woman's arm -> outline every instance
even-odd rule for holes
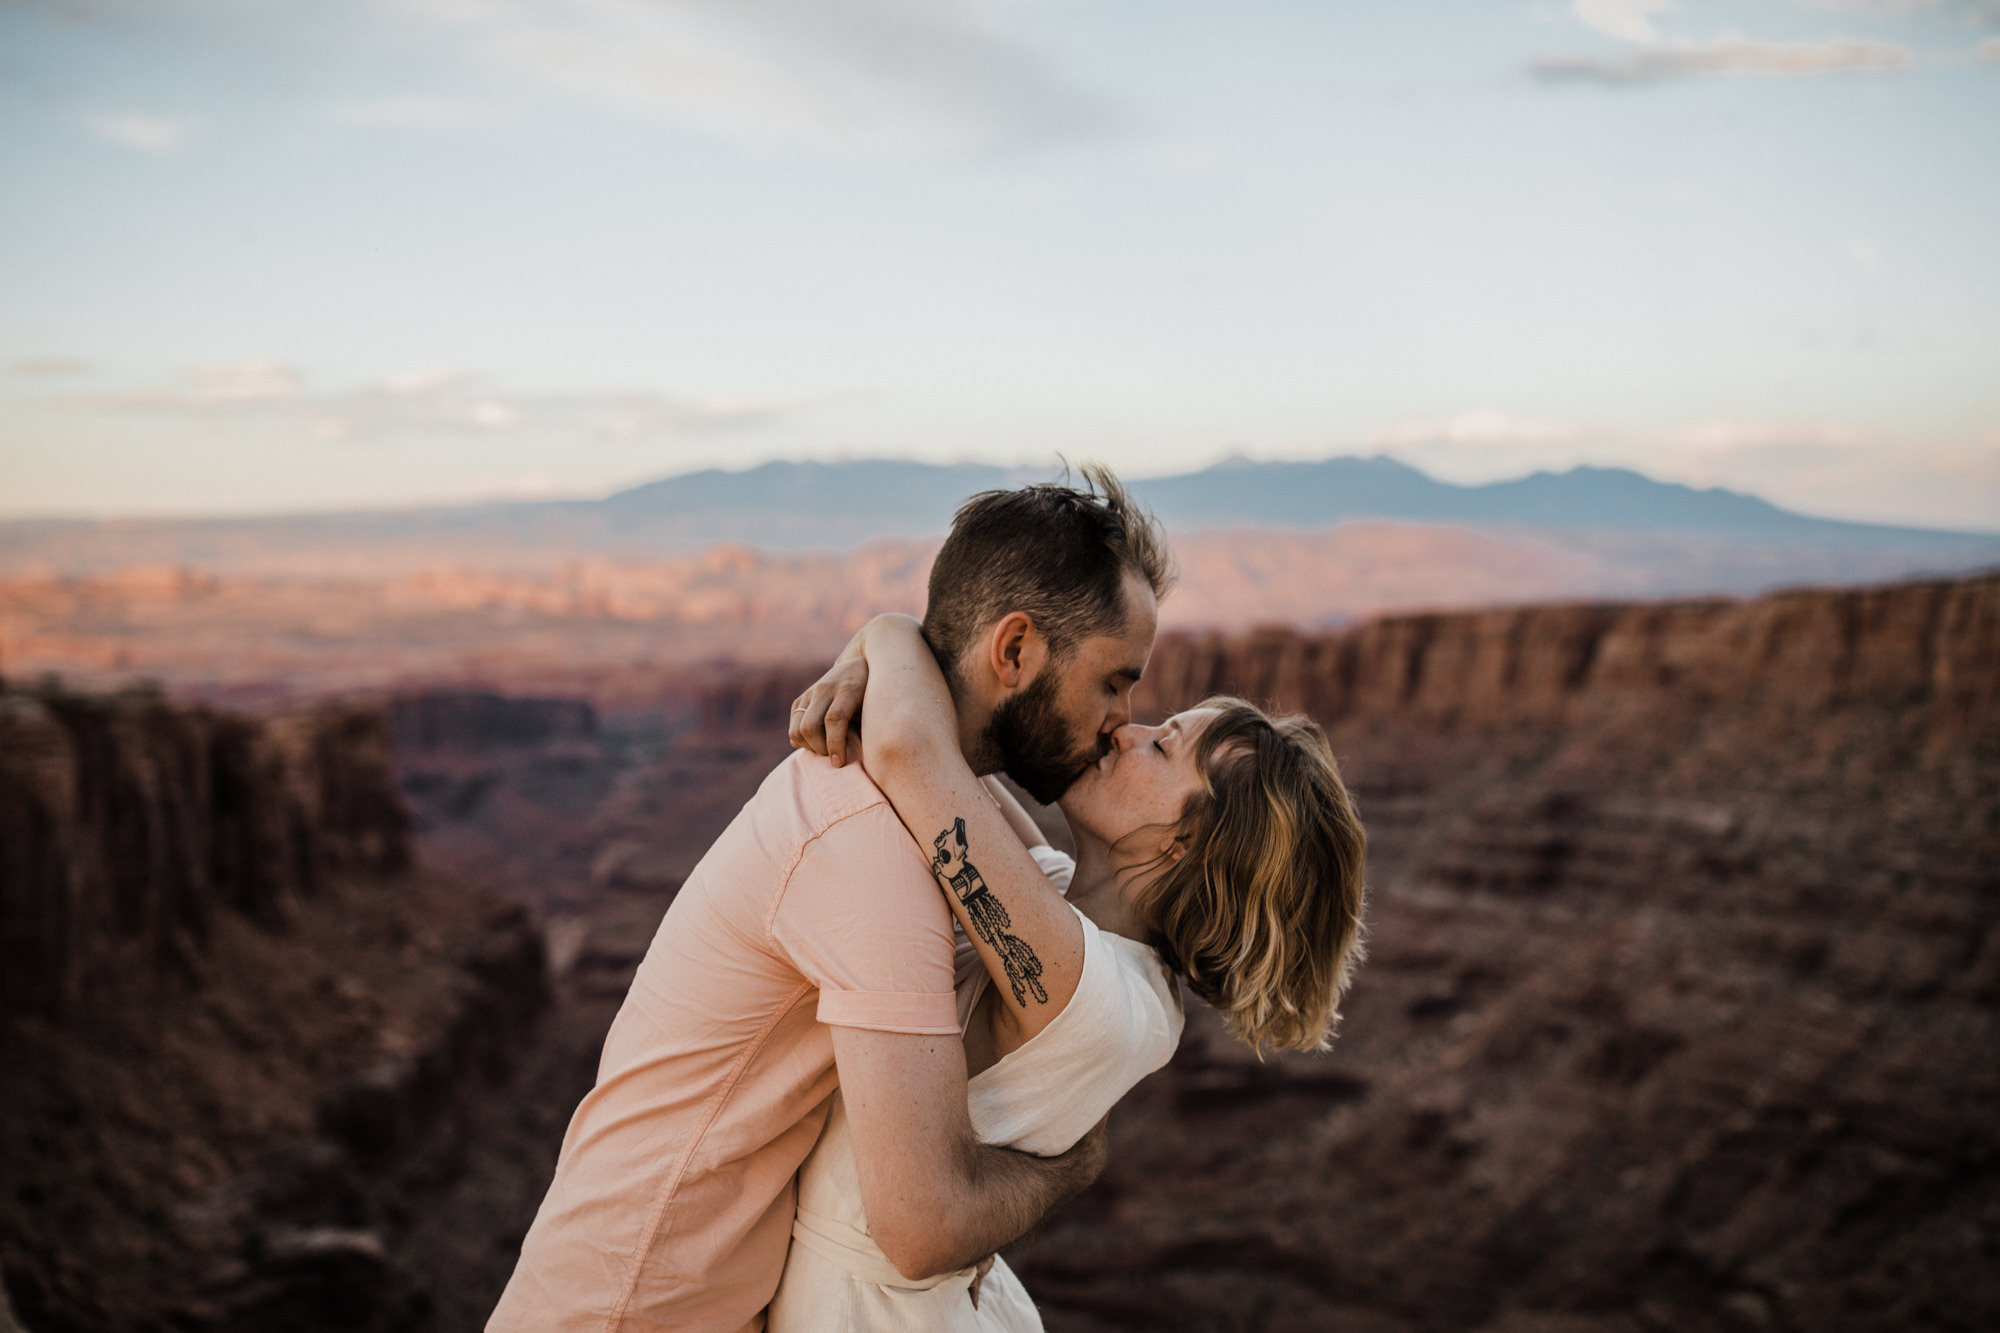
[[[1002,812],[1009,825],[1027,847],[1050,846],[1048,838],[1007,786],[995,775],[986,775],[981,780],[982,785]]]
[[[849,739],[857,739],[861,708],[869,671],[863,647],[867,630],[865,625],[826,673],[796,700],[790,714],[789,744],[829,758],[836,768],[844,765]],[[1046,834],[997,775],[986,775],[979,781],[1025,846],[1030,848],[1051,846]]]
[[[805,748],[830,759],[834,767],[844,766],[851,726],[857,726],[869,669],[862,650],[870,627],[865,624],[850,640],[829,670],[795,701],[789,717],[789,743],[795,748]]]
[[[946,683],[914,619],[878,616],[860,635],[868,671],[862,710],[868,718],[861,745],[867,770],[928,856],[950,906],[976,948],[999,993],[1003,1052],[1041,1031],[1065,1006],[1077,988],[1084,957],[1083,929],[1074,912],[1037,867],[1018,834],[959,752],[957,719]]]

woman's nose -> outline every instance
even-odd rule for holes
[[[1157,728],[1149,728],[1141,724],[1129,723],[1115,729],[1112,734],[1113,742],[1121,752],[1144,743]]]

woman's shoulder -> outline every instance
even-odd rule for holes
[[[1184,1020],[1182,992],[1177,979],[1158,949],[1144,942],[1092,927],[1096,932],[1105,952],[1116,966],[1120,980],[1139,1002],[1141,1008],[1159,1014],[1171,1028],[1173,1041],[1177,1042]]]
[[[1111,1049],[1164,1061],[1178,1042],[1184,1021],[1178,984],[1159,952],[1148,944],[1104,930],[1072,904],[1084,937],[1084,964],[1077,989],[1063,1012],[1019,1049],[1048,1059],[1072,1050],[1090,1059],[1103,1059]]]
[[[984,1141],[1006,1143],[1041,1155],[1059,1152],[1071,1145],[1140,1079],[1166,1063],[1177,1045],[1184,1024],[1177,987],[1156,951],[1143,944],[1104,932],[1079,911],[1084,933],[1086,959],[1080,985],[1063,1012],[1033,1037],[971,1080],[969,1101],[975,1129]]]

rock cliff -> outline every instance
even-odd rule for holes
[[[1348,631],[1313,635],[1280,629],[1240,636],[1170,636],[1162,640],[1141,690],[1154,709],[1226,688],[1311,714],[1332,728],[1391,726],[1448,734],[1484,726],[1596,732],[1677,717],[1741,763],[1790,762],[1798,756],[1769,746],[1813,734],[1824,749],[1830,721],[1844,745],[1860,742],[1854,731],[1892,714],[1927,753],[1991,746],[2000,710],[2000,576],[1855,589],[1793,591],[1759,599],[1541,606],[1449,614],[1388,617]],[[1686,762],[1688,735],[1633,747],[1634,759]]]
[[[1054,1331],[1125,1327],[1584,1330],[1977,1328],[2000,1320],[2000,1159],[1991,1130],[2000,1105],[2000,603],[2000,578],[1723,601],[1565,606],[1385,620],[1341,633],[1162,640],[1144,689],[1156,710],[1229,691],[1320,717],[1351,779],[1371,834],[1371,950],[1331,1054],[1259,1062],[1196,1012],[1180,1055],[1114,1115],[1112,1164],[1100,1186],[1012,1255]]]
[[[1055,1333],[1131,1328],[1428,1330],[1967,1329],[2000,1325],[2000,1075],[2000,576],[1731,600],[1577,604],[1382,619],[1342,631],[1164,636],[1139,701],[1152,714],[1222,691],[1313,714],[1326,726],[1370,828],[1371,948],[1331,1053],[1257,1061],[1195,1004],[1181,1053],[1113,1113],[1111,1166],[1100,1184],[1010,1253]],[[6,984],[9,1115],[0,1124],[0,1265],[28,1328],[478,1327],[500,1286],[627,980],[685,871],[784,751],[785,709],[817,667],[650,672],[651,710],[592,712],[573,701],[436,695],[395,706],[398,779],[418,818],[399,823],[380,718],[346,709],[264,725],[150,699],[0,695],[0,833],[8,959],[49,958]],[[524,1038],[542,991],[540,940],[520,912],[402,866],[413,835],[424,862],[496,884],[547,913],[557,1002]]]
[[[95,698],[56,691],[0,691],[0,947],[10,962],[0,988],[6,1011],[57,1014],[74,1004],[93,967],[137,965],[152,970],[191,967],[220,910],[235,910],[278,923],[335,875],[386,875],[409,869],[411,854],[408,822],[390,780],[388,736],[378,715],[326,708],[265,724],[205,709],[176,706],[147,691]]]
[[[440,1275],[417,1260],[468,1260],[409,1214],[412,1196],[440,1203],[461,1173],[471,1093],[503,1072],[547,995],[541,938],[520,907],[414,871],[409,821],[394,788],[387,725],[379,712],[332,706],[262,722],[138,693],[95,698],[45,689],[0,691],[0,929],[5,929],[0,1058],[7,1084],[0,1139],[0,1272],[23,1324],[30,1329],[406,1328],[434,1306]],[[457,1244],[485,1263],[476,1219]]]
[[[1562,605],[1385,619],[1342,631],[1162,637],[1139,701],[1153,715],[1220,691],[1314,714],[1327,728],[1370,828],[1371,951],[1330,1054],[1257,1061],[1196,1004],[1181,1053],[1114,1113],[1112,1162],[1102,1183],[1010,1253],[1055,1333],[1128,1328],[1436,1330],[1961,1329],[2000,1323],[2000,1163],[1990,1128],[2000,1111],[2000,617],[2000,577],[1726,600]],[[593,894],[571,898],[561,928],[574,991],[606,1020],[680,875],[778,757],[788,704],[815,669],[732,672],[687,682],[691,707],[597,808]]]
[[[404,754],[449,750],[474,753],[535,747],[568,741],[591,743],[600,735],[600,715],[589,702],[577,699],[514,698],[489,691],[432,691],[396,697],[389,706],[389,718],[397,749]]]

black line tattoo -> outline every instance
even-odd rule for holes
[[[940,881],[954,891],[979,935],[1000,958],[1017,1005],[1026,1008],[1026,995],[1031,993],[1039,1003],[1047,1003],[1048,995],[1040,980],[1044,967],[1026,941],[1006,931],[1012,920],[1002,903],[993,894],[970,859],[963,817],[936,837],[932,869]]]

